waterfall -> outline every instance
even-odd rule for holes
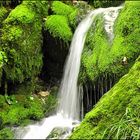
[[[113,31],[108,29],[111,29],[106,27],[111,23],[111,26],[113,26],[112,22],[107,19],[106,15],[110,13],[110,11],[115,10],[116,13],[120,8],[121,7],[117,7],[113,8],[100,8],[90,12],[81,22],[78,26],[75,32],[71,43],[70,50],[66,63],[64,70],[64,74],[58,95],[59,95],[59,103],[56,114],[47,118],[36,124],[25,127],[26,131],[19,136],[19,135],[15,138],[20,139],[46,139],[49,134],[57,127],[65,128],[69,128],[67,134],[64,135],[66,136],[61,136],[60,139],[64,139],[72,130],[76,123],[75,122],[80,119],[80,115],[82,112],[80,113],[80,109],[81,107],[83,111],[82,105],[83,106],[80,102],[84,96],[83,93],[83,86],[78,92],[78,83],[77,85],[78,79],[78,75],[79,73],[81,56],[84,45],[85,39],[86,39],[86,35],[92,23],[97,15],[100,14],[104,13],[105,15],[104,17],[106,21],[108,20],[105,24],[105,28],[109,36]],[[88,86],[86,85],[88,106],[93,102],[98,102],[97,101],[100,95],[100,90],[101,92],[100,85],[102,84],[98,83],[100,84],[95,86],[97,86],[97,90],[96,91],[96,87],[92,88],[92,86],[88,91]],[[91,95],[93,90],[94,91],[94,95],[90,96],[89,97],[88,93],[89,90]],[[95,101],[91,100],[93,99],[88,99],[90,98],[96,97]],[[98,79],[99,83],[102,80]],[[22,130],[23,132],[23,127]]]
[[[113,28],[114,22],[119,13],[118,10],[122,7],[115,7],[117,8],[112,7],[110,8],[105,8],[107,9],[101,8],[97,9],[91,12],[78,26],[75,32],[71,43],[69,56],[68,56],[66,64],[64,71],[64,75],[63,78],[59,92],[59,99],[60,103],[57,112],[63,116],[64,118],[79,119],[80,109],[79,103],[80,99],[78,98],[77,83],[80,66],[81,55],[86,37],[87,32],[89,29],[94,19],[98,14],[102,13],[104,14],[105,22],[105,29],[111,39],[113,39],[114,35],[113,34]],[[100,91],[100,84],[99,82],[98,89],[98,95]],[[92,102],[92,100],[88,100],[91,102]],[[100,83],[100,78],[99,81]]]
[[[78,76],[79,73],[81,56],[85,40],[87,32],[91,25],[94,19],[99,13],[103,12],[104,9],[100,8],[100,9],[95,10],[90,13],[78,26],[75,32],[71,43],[69,56],[68,56],[66,64],[64,71],[64,75],[63,78],[59,92],[59,98],[60,104],[57,112],[63,116],[64,118],[79,119],[80,110],[78,94],[77,84]]]

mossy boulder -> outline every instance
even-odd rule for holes
[[[9,16],[5,19],[3,28],[2,29],[2,38],[1,36],[2,42],[2,50],[6,53],[8,60],[9,61],[5,64],[4,69],[6,76],[7,80],[15,81],[18,82],[22,82],[27,79],[31,79],[39,74],[42,67],[42,47],[41,49],[42,43],[42,24],[43,20],[42,20],[47,14],[48,7],[48,2],[41,1],[36,2],[32,2],[24,1],[23,3],[19,5],[14,9],[10,12]]]
[[[82,56],[82,63],[81,67],[80,78],[81,82],[88,80],[94,81],[97,77],[102,76],[107,74],[111,75],[115,74],[118,77],[120,77],[128,72],[128,71],[134,63],[135,59],[137,58],[140,53],[139,37],[140,35],[140,27],[138,23],[138,19],[140,11],[139,6],[140,8],[140,3],[137,1],[133,2],[127,1],[129,2],[126,2],[117,19],[114,26],[114,33],[115,37],[111,42],[104,28],[104,21],[101,15],[96,18],[94,22],[87,35],[85,45]],[[128,62],[125,66],[122,61],[124,57],[126,57]]]
[[[122,77],[118,83],[108,92],[104,95],[92,110],[88,113],[86,115],[80,126],[76,128],[76,129],[73,133],[70,138],[73,139],[139,139],[140,137],[139,132],[140,122],[140,118],[139,114],[140,110],[140,71],[139,73],[140,67],[140,56],[136,61],[134,65],[130,70],[129,73]]]
[[[75,7],[71,5],[69,5],[59,1],[54,1],[51,6],[51,9],[53,13],[53,15],[51,15],[46,18],[45,25],[45,30],[48,30],[50,33],[54,38],[58,38],[63,40],[65,42],[71,41],[73,34],[72,29],[75,28],[77,22],[76,18],[78,13],[78,9]]]

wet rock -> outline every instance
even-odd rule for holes
[[[46,139],[63,139],[64,138],[68,135],[71,130],[71,129],[67,127],[62,127],[64,128],[60,127],[55,127],[57,128],[54,128],[50,134]]]
[[[49,95],[50,93],[47,91],[42,91],[38,93],[41,97],[45,97]]]

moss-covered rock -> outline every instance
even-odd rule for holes
[[[114,26],[114,32],[115,36],[112,42],[110,42],[106,32],[103,26],[104,26],[104,21],[103,21],[101,16],[97,17],[93,25],[90,29],[88,33],[82,57],[82,64],[81,68],[80,77],[79,75],[81,81],[86,81],[86,79],[93,80],[102,75],[106,75],[107,74],[111,75],[115,74],[118,77],[120,77],[128,72],[129,69],[133,64],[135,60],[138,56],[140,53],[140,47],[139,43],[140,29],[138,22],[139,13],[140,11],[139,6],[140,8],[140,3],[137,1],[133,2],[126,2],[117,19]],[[122,61],[124,57],[126,57],[128,63],[124,65]],[[96,28],[94,28],[95,26],[96,24]]]
[[[6,76],[7,80],[15,81],[18,82],[22,82],[27,79],[31,79],[39,74],[40,71],[42,66],[42,55],[41,51],[42,41],[42,20],[47,14],[47,1],[34,2],[24,1],[22,4],[18,5],[15,9],[11,11],[9,15],[4,22],[4,25],[2,31],[2,50],[6,53],[8,60],[9,61],[5,64],[4,69]]]
[[[123,76],[117,84],[108,92],[103,96],[93,109],[93,110],[86,114],[86,115],[80,126],[75,129],[77,130],[75,130],[70,138],[73,139],[138,139],[140,138],[139,134],[140,120],[139,112],[140,112],[140,72],[139,73],[140,67],[140,58],[138,58],[134,65],[131,69],[127,75]]]
[[[51,15],[46,18],[45,25],[45,29],[47,29],[54,38],[58,38],[64,40],[62,41],[67,42],[71,40],[72,38],[73,32],[72,34],[72,29],[75,28],[77,22],[76,18],[78,13],[78,9],[75,7],[71,5],[64,4],[63,2],[58,1],[54,1],[51,6],[51,9],[53,13],[53,15]]]

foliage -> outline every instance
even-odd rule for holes
[[[82,57],[82,62],[80,76],[80,81],[86,81],[86,79],[94,80],[97,76],[103,75],[107,73],[112,74],[116,74],[118,78],[119,77],[120,77],[126,73],[127,73],[129,69],[133,64],[135,60],[138,56],[140,52],[139,38],[140,34],[140,28],[138,23],[139,9],[140,3],[138,2],[126,2],[124,7],[121,11],[118,17],[114,27],[115,36],[112,42],[110,42],[108,37],[103,26],[104,22],[101,17],[97,17],[95,21],[89,31],[87,36],[85,45]],[[122,65],[122,59],[127,56],[128,64],[126,65]]]
[[[56,94],[58,90],[58,88],[52,88],[50,93],[51,94],[46,97],[40,97],[39,95],[33,94],[28,95],[29,91],[21,86],[20,88],[18,87],[17,86],[18,91],[16,91],[16,93],[19,92],[19,94],[13,94],[9,96],[5,97],[7,98],[9,102],[6,101],[4,96],[1,95],[0,98],[0,126],[2,126],[2,127],[6,125],[12,126],[13,125],[25,125],[31,121],[28,120],[39,120],[44,117],[44,116],[49,114],[49,113],[55,109],[57,102],[56,97],[57,99]],[[27,85],[29,84],[28,82]],[[27,88],[29,89],[28,86]],[[26,92],[28,93],[23,93]]]
[[[140,89],[140,72],[139,74],[140,66],[140,57],[139,57],[132,68],[130,69],[129,73],[122,77],[118,83],[108,92],[103,96],[93,109],[93,110],[86,114],[86,115],[80,126],[76,128],[71,137],[69,138],[74,139],[106,139],[110,138],[111,139],[122,138],[135,139],[140,138],[139,132],[140,120],[139,111],[140,113],[140,95],[139,97]]]
[[[67,41],[71,40],[72,36],[72,32],[69,26],[68,25],[68,21],[66,17],[61,15],[50,15],[52,16],[48,16],[46,21],[45,24],[46,29],[48,29],[51,34],[55,37],[60,37],[58,38],[65,40],[63,41]]]

